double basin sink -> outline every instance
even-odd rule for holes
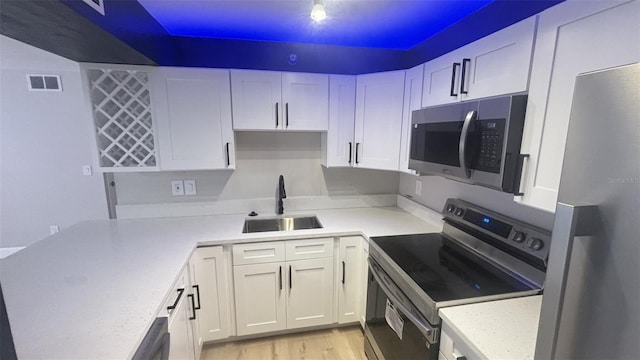
[[[316,216],[301,216],[297,217],[283,217],[271,218],[249,219],[245,220],[242,233],[270,232],[268,231],[286,231],[323,228]]]

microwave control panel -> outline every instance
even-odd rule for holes
[[[493,173],[500,173],[503,145],[505,133],[505,119],[489,119],[485,120],[480,120],[476,121],[477,126],[476,128],[477,150],[475,158],[472,162],[471,167],[475,170],[483,171]]]

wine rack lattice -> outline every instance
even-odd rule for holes
[[[156,155],[152,122],[150,91],[148,85],[148,74],[143,71],[132,70],[88,69],[88,75],[93,114],[98,146],[101,167],[151,167],[156,166]]]

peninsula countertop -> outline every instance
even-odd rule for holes
[[[246,215],[223,215],[135,220],[105,220],[81,222],[0,261],[0,279],[18,358],[65,358],[120,359],[130,357],[161,307],[163,300],[196,246],[336,236],[361,235],[367,237],[402,234],[437,232],[441,231],[441,224],[425,221],[396,207],[372,207],[307,211],[300,214],[315,214],[324,227],[320,229],[246,234],[241,233]]]

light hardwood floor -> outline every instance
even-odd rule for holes
[[[347,360],[356,359],[365,360],[363,341],[363,334],[359,326],[352,326],[323,330],[321,330],[269,337],[257,339],[231,342],[219,344],[208,345],[203,348],[201,360],[235,359],[239,360],[250,359],[276,359],[280,360],[293,359],[329,359],[334,360],[343,359]]]

